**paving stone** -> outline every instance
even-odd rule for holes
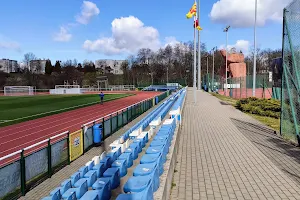
[[[183,122],[179,137],[179,146],[176,167],[180,172],[180,167],[184,167],[184,172],[179,179],[173,180],[176,184],[180,181],[184,181],[188,179],[192,184],[197,183],[199,187],[192,187],[192,194],[199,194],[194,191],[199,191],[200,199],[218,199],[220,194],[222,199],[267,199],[271,198],[275,199],[287,197],[291,199],[300,199],[300,172],[300,150],[294,147],[289,145],[276,136],[266,127],[249,116],[240,112],[231,106],[222,104],[218,99],[202,91],[197,91],[197,103],[193,103],[193,91],[189,87],[186,102],[183,113]],[[170,199],[174,199],[171,194]],[[217,196],[213,195],[216,192]]]

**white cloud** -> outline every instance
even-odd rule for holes
[[[210,15],[211,20],[216,23],[229,24],[234,27],[249,27],[254,25],[255,9],[255,0],[218,0],[213,6]],[[258,0],[257,21],[257,26],[264,26],[267,20],[282,22],[282,18],[283,8],[293,0]]]
[[[100,12],[100,11],[96,4],[92,2],[88,1],[83,1],[83,3],[81,7],[81,13],[75,17],[77,22],[81,24],[88,24],[94,16],[97,16]]]
[[[234,48],[238,51],[237,52],[241,51],[245,54],[243,55],[247,55],[249,53],[250,43],[249,41],[245,40],[237,40],[237,42],[233,45],[228,45],[227,48],[229,50],[233,48]],[[220,49],[224,49],[225,47],[225,45],[222,45],[218,48]]]
[[[145,26],[142,21],[137,18],[133,16],[123,17],[112,20],[112,37],[107,37],[101,38],[94,41],[86,40],[83,45],[83,48],[89,52],[95,52],[102,53],[108,55],[118,54],[125,53],[135,53],[138,49],[143,48],[149,48],[153,50],[157,50],[161,45],[159,38],[159,34],[158,30],[153,27],[149,26]]]
[[[21,50],[19,43],[15,42],[16,41],[11,41],[9,38],[5,37],[2,35],[0,35],[0,49],[8,50],[12,50],[20,52]]]
[[[60,27],[60,31],[54,35],[53,39],[54,41],[63,42],[67,42],[71,40],[72,36],[65,27]]]
[[[176,40],[176,38],[172,36],[168,37],[166,37],[165,40],[165,47],[168,45],[170,45],[174,47],[176,44],[180,44],[180,42]]]

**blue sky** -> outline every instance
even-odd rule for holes
[[[7,58],[22,61],[24,53],[32,52],[39,58],[49,58],[53,61],[58,60],[77,59],[80,63],[85,59],[93,60],[100,59],[124,59],[128,54],[133,53],[140,47],[149,47],[155,49],[169,42],[193,40],[193,20],[188,20],[184,17],[193,4],[192,0],[188,1],[176,0],[168,1],[154,0],[150,1],[132,0],[128,1],[120,0],[111,1],[105,0],[93,0],[89,1],[75,0],[10,0],[1,2],[0,22],[1,26],[0,33],[0,58]],[[225,35],[222,30],[228,24],[234,24],[229,33],[229,40],[228,44],[246,51],[253,43],[254,0],[215,0],[205,1],[201,0],[201,25],[204,29],[201,33],[201,41],[207,44],[208,50],[215,46],[222,47],[225,43]],[[282,9],[290,0],[268,0],[267,3],[259,0],[258,22],[260,26],[257,30],[257,45],[262,48],[281,48],[281,38],[282,30],[281,17]]]

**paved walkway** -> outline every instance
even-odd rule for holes
[[[177,162],[173,180],[173,187],[170,199],[249,199],[300,199],[300,153],[299,149],[285,143],[270,130],[255,120],[232,107],[221,102],[214,97],[204,92],[197,92],[197,97],[198,101],[196,105],[193,102],[193,92],[189,89],[184,110],[182,130],[178,139],[180,139]]]

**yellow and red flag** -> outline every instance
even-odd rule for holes
[[[196,29],[199,30],[199,31],[203,29],[199,26],[198,20],[195,20],[194,23],[194,28],[198,28]]]
[[[194,4],[190,10],[186,15],[187,19],[193,18],[192,17],[197,15],[197,5],[195,2]]]

